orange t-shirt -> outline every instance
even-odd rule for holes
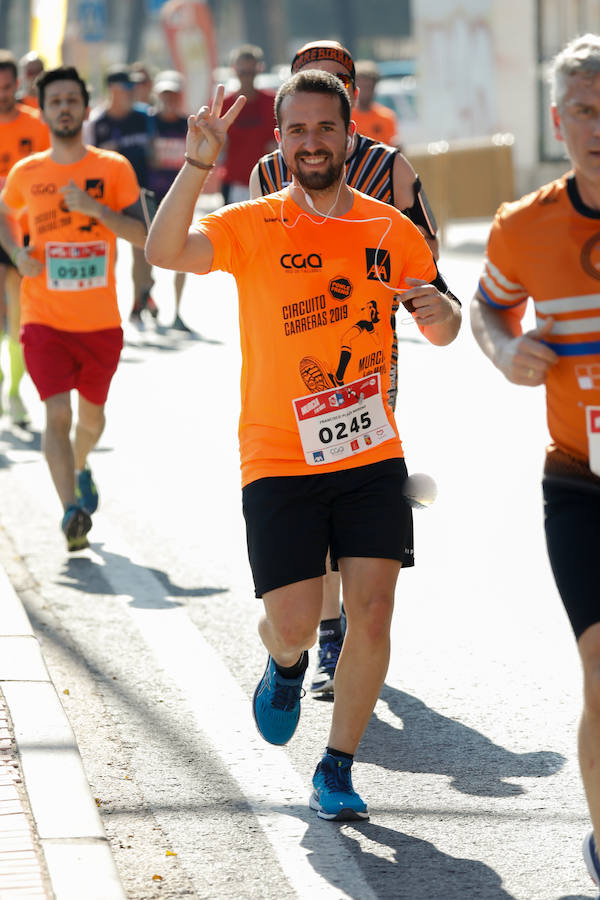
[[[419,230],[399,211],[353,190],[353,208],[340,219],[325,220],[305,214],[285,190],[247,203],[229,206],[200,220],[196,227],[209,238],[214,248],[213,269],[233,273],[237,281],[242,352],[241,411],[239,430],[243,485],[262,477],[301,475],[352,468],[404,455],[388,396],[393,335],[392,319],[399,302],[393,288],[407,288],[406,277],[430,280],[438,273],[432,255]],[[385,423],[391,425],[390,439],[346,458],[315,466],[306,462],[292,400],[313,394],[336,385],[346,384],[380,372]]]
[[[64,203],[60,189],[71,181],[113,210],[119,212],[137,201],[139,188],[132,166],[121,154],[88,146],[86,155],[77,163],[62,165],[52,160],[49,151],[32,156],[18,163],[11,171],[1,195],[2,202],[17,211],[26,206],[32,256],[45,263],[44,271],[36,277],[23,277],[21,291],[21,324],[32,323],[44,324],[65,331],[94,331],[118,326],[121,320],[118,308],[114,272],[116,236],[101,221],[78,212],[70,212]]]
[[[45,150],[50,146],[48,126],[39,119],[39,112],[17,103],[18,116],[8,122],[0,122],[0,191],[4,185],[9,171],[16,162],[32,154]],[[20,228],[26,231],[26,222],[23,216],[19,222]]]
[[[17,104],[18,113],[15,118],[7,122],[0,122],[0,190],[3,186],[9,172],[15,163],[33,153],[37,153],[46,149],[50,146],[48,127],[43,123],[35,112]]]
[[[356,123],[358,132],[374,139],[381,143],[394,145],[398,143],[399,128],[397,118],[393,111],[381,104],[374,102],[368,111],[363,111],[354,106],[352,113],[352,118]]]
[[[479,296],[492,307],[515,315],[523,311],[528,298],[533,298],[538,326],[551,316],[555,322],[550,338],[546,342],[559,356],[559,362],[549,369],[546,381],[547,414],[550,433],[555,444],[567,453],[585,460],[589,459],[586,425],[586,407],[600,405],[600,213],[585,206],[581,200],[573,177],[566,175],[515,202],[504,204],[497,212],[489,238],[485,268],[479,284]]]

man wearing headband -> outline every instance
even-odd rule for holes
[[[375,198],[394,206],[408,216],[421,231],[431,247],[434,257],[438,259],[437,225],[419,178],[408,161],[396,148],[385,145],[363,135],[355,133],[346,164],[346,180],[349,185]],[[355,66],[350,52],[336,41],[316,41],[307,44],[298,50],[291,65],[292,74],[310,68],[330,72],[342,80],[353,104],[357,99]],[[253,170],[250,180],[250,195],[252,199],[277,191],[291,182],[291,175],[279,148],[272,153],[262,157]]]
[[[438,258],[437,226],[418,177],[410,164],[397,148],[391,147],[354,132],[346,162],[346,181],[348,185],[374,198],[394,206],[410,218],[423,234],[435,258]],[[322,617],[319,633],[320,650],[316,673],[311,684],[311,691],[318,696],[332,695],[335,670],[343,642],[344,620],[340,613],[340,580],[337,572],[331,572],[329,566],[324,581],[324,595]],[[323,40],[308,43],[298,50],[291,64],[292,74],[309,69],[327,71],[342,81],[352,103],[356,103],[355,68],[351,53],[336,41]],[[281,149],[277,149],[259,160],[250,177],[250,195],[252,199],[278,191],[293,181]],[[391,389],[390,401],[395,409],[397,389],[397,336],[394,329],[392,356]]]

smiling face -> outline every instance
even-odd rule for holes
[[[71,80],[56,80],[46,86],[44,94],[44,105],[42,114],[53,135],[60,138],[73,138],[80,133],[83,122],[87,115],[87,109],[84,102],[80,85],[76,82]]]
[[[276,132],[281,141],[281,150],[288,167],[298,183],[306,190],[326,190],[339,182],[344,168],[347,148],[347,133],[338,96],[324,93],[298,92],[284,98],[280,110],[280,126]]]
[[[593,182],[600,188],[600,74],[585,75],[577,72],[569,77],[567,90],[559,107],[552,106],[552,115],[556,139],[564,142],[576,175],[580,179]]]

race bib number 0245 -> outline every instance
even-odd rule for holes
[[[373,448],[377,444],[395,437],[395,432],[388,420],[382,399],[380,375],[376,374],[339,387],[295,399],[292,402],[306,462],[310,465],[318,465],[337,461]]]
[[[95,242],[67,243],[49,242],[46,246],[46,264],[47,288],[53,290],[76,290],[103,287],[107,286],[107,266],[108,248],[106,242],[100,241]]]

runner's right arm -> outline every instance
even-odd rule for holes
[[[212,168],[224,143],[227,130],[245,104],[246,98],[241,94],[226,113],[221,117],[224,89],[223,85],[219,85],[210,109],[203,106],[197,114],[188,117],[188,132],[186,140],[186,161],[161,204],[151,226],[146,244],[146,258],[150,264],[177,271],[203,273],[210,270],[213,258],[213,247],[207,237],[201,233],[190,229],[197,199],[209,172]]]
[[[519,307],[500,309],[493,309],[477,291],[471,303],[470,310],[471,329],[477,342],[484,353],[511,383],[530,386],[545,384],[547,372],[558,360],[558,355],[541,341],[549,336],[555,321],[551,318],[541,327],[523,333],[521,325],[523,309]]]
[[[138,247],[144,247],[147,233],[143,222],[124,211],[119,212],[110,208],[70,181],[68,185],[59,189],[69,210],[79,212],[99,220],[119,237]]]

